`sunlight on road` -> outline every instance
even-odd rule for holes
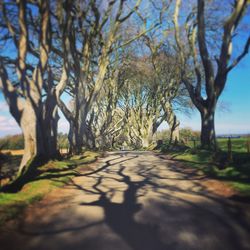
[[[149,250],[156,249],[236,249],[246,249],[250,247],[249,230],[243,223],[244,218],[236,217],[237,207],[232,210],[231,206],[207,191],[200,183],[200,176],[191,176],[183,172],[170,161],[163,160],[152,153],[147,152],[129,153],[113,152],[93,165],[95,170],[83,173],[78,177],[74,178],[70,184],[64,187],[64,194],[56,200],[47,203],[45,210],[39,203],[31,208],[33,215],[26,218],[20,227],[20,233],[17,238],[23,244],[27,245],[27,249],[46,249],[51,245],[56,249],[123,249]],[[39,216],[39,220],[34,221],[34,215]],[[26,215],[31,213],[27,210]]]

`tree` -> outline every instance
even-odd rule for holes
[[[179,127],[180,123],[175,112],[178,107],[183,106],[182,110],[186,109],[185,111],[190,108],[187,98],[188,94],[183,87],[183,84],[180,75],[181,69],[176,54],[171,47],[170,43],[169,16],[168,12],[170,11],[171,1],[156,1],[153,5],[153,10],[156,10],[161,27],[159,30],[153,30],[153,31],[143,35],[143,41],[145,45],[149,50],[148,56],[152,65],[152,70],[154,73],[154,78],[152,84],[156,86],[153,92],[159,92],[158,96],[153,96],[154,102],[158,102],[156,99],[160,100],[162,113],[161,119],[154,124],[153,133],[154,134],[159,126],[164,120],[168,123],[170,131],[169,143],[175,141],[179,141]],[[146,27],[148,20],[143,15],[139,15],[140,19]]]
[[[25,173],[33,159],[39,158],[48,159],[56,155],[57,112],[55,104],[51,104],[51,86],[48,67],[51,40],[50,25],[50,1],[46,0],[35,3],[24,0],[20,0],[15,3],[3,2],[1,5],[0,19],[2,30],[0,38],[3,47],[0,55],[0,88],[9,106],[10,112],[21,128],[24,136],[24,153],[19,170],[19,174]],[[37,15],[34,9],[37,9],[39,14]],[[6,52],[3,48],[6,47]]]
[[[68,52],[71,58],[68,69],[70,71],[68,81],[58,93],[57,98],[58,105],[69,122],[70,126],[69,140],[70,142],[70,152],[76,154],[80,153],[84,144],[94,146],[94,138],[90,127],[87,121],[94,107],[100,96],[101,91],[103,87],[105,77],[112,53],[116,49],[115,46],[119,37],[119,32],[124,22],[133,14],[140,4],[141,0],[138,0],[130,10],[126,8],[124,0],[117,1],[109,1],[107,5],[103,6],[99,6],[97,2],[93,0],[88,3],[82,4],[78,4],[79,1],[70,2],[66,1],[67,5],[61,12],[66,13],[70,18],[72,23],[69,34],[70,44]],[[73,109],[71,110],[61,101],[60,96],[66,88],[67,88],[73,99]],[[65,55],[54,47],[52,49],[57,56]],[[60,14],[56,17],[60,23],[61,17],[65,14]],[[72,12],[77,12],[73,15],[69,14]],[[68,23],[67,17],[64,21]],[[75,17],[79,14],[79,18]]]
[[[182,79],[188,91],[193,103],[200,113],[201,117],[201,145],[203,148],[216,149],[216,143],[214,117],[218,100],[226,84],[228,74],[243,58],[248,52],[250,44],[250,35],[246,40],[243,51],[233,60],[232,53],[233,39],[236,35],[237,29],[248,7],[248,0],[238,0],[233,2],[229,15],[220,21],[220,16],[216,16],[219,27],[213,27],[220,36],[220,29],[222,29],[221,36],[215,41],[212,37],[208,35],[209,25],[207,11],[209,3],[203,0],[198,0],[194,10],[188,14],[187,18],[184,24],[186,31],[188,48],[185,48],[184,44],[180,35],[179,17],[179,13],[181,5],[181,0],[177,0],[176,2],[173,20],[174,21],[176,46],[180,57],[180,64],[182,68]],[[211,57],[212,50],[217,50],[210,47],[211,39],[214,44],[218,41],[220,41],[218,53],[214,55],[215,60]],[[190,73],[191,66],[193,70],[191,75]],[[192,61],[192,66],[189,62]],[[219,14],[223,16],[222,12]],[[228,4],[226,1],[224,4]]]
[[[117,56],[114,58],[113,62],[110,62],[108,67],[106,76],[104,80],[104,85],[102,91],[102,97],[96,103],[90,116],[88,120],[88,124],[91,128],[92,133],[94,134],[95,140],[95,145],[99,148],[104,149],[113,148],[115,141],[115,137],[119,136],[120,133],[123,129],[126,118],[123,112],[119,109],[118,104],[120,92],[122,90],[124,82],[122,81],[120,76],[120,72],[124,66],[122,58],[118,58],[123,54],[117,52]]]

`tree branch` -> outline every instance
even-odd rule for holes
[[[232,63],[227,69],[227,73],[233,69],[246,55],[247,53],[248,55],[250,44],[250,35],[246,43],[243,51]]]

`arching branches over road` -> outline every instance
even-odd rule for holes
[[[100,4],[94,0],[87,2],[75,1],[65,2],[65,8],[61,7],[60,11],[55,16],[60,26],[61,16],[69,15],[72,23],[70,29],[69,36],[70,44],[67,57],[70,57],[68,84],[64,86],[70,93],[73,98],[73,103],[71,111],[61,100],[59,93],[57,96],[58,104],[70,125],[69,139],[70,143],[70,151],[73,153],[80,153],[83,146],[87,145],[94,147],[94,138],[90,126],[87,121],[93,112],[93,108],[99,101],[100,93],[102,93],[102,89],[110,60],[115,52],[118,42],[120,34],[120,30],[123,25],[138,8],[141,1],[139,0],[132,5],[132,8],[127,8],[124,1],[111,1]],[[59,52],[55,45],[53,52],[58,56],[64,55],[63,47]],[[67,24],[70,20],[66,18]],[[57,39],[61,40],[60,35]]]
[[[250,44],[249,32],[243,31],[250,28],[245,19],[249,12],[249,0],[211,1],[199,0],[195,1],[135,0],[46,0],[42,1],[24,0],[9,1],[3,0],[0,4],[0,89],[9,107],[10,112],[22,130],[25,141],[25,151],[20,168],[19,175],[27,171],[34,159],[50,159],[57,156],[57,139],[58,107],[69,124],[69,134],[70,154],[80,154],[84,148],[106,148],[119,147],[124,141],[134,147],[148,147],[155,133],[163,122],[167,122],[170,129],[170,143],[179,140],[179,129],[178,112],[185,112],[194,106],[198,109],[201,115],[201,142],[203,147],[215,149],[215,138],[214,117],[218,100],[224,90],[229,72],[238,65],[248,52]],[[242,50],[232,51],[233,43]],[[240,40],[235,39],[238,33],[243,34]]]

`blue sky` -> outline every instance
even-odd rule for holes
[[[216,113],[215,122],[216,130],[217,134],[221,134],[242,133],[250,133],[250,54],[248,54],[235,69],[232,70],[229,75],[226,86],[219,100],[219,106],[223,106],[223,108],[218,107]],[[198,111],[194,111],[191,117],[179,115],[182,127],[190,127],[196,130],[200,130],[200,116]]]
[[[225,90],[220,98],[219,103],[222,103],[222,106],[227,107],[222,109],[218,108],[216,113],[215,124],[217,134],[247,133],[250,133],[250,54],[248,54],[235,69],[230,72]],[[17,124],[10,114],[6,103],[2,94],[0,92],[0,137],[7,135],[21,133],[21,131]],[[182,114],[177,114],[181,123],[181,127],[189,127],[196,130],[200,130],[200,117],[198,112],[194,111],[189,117]],[[59,115],[62,117],[59,121],[59,131],[64,132],[68,132],[68,124],[62,114]],[[167,128],[167,124],[162,124],[160,128],[161,129]]]

